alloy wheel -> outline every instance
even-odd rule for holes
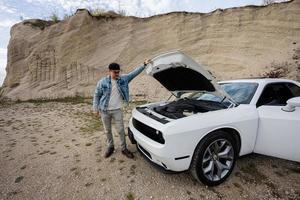
[[[224,139],[219,139],[214,141],[206,148],[206,149],[203,156],[202,163],[202,170],[204,175],[208,180],[213,181],[218,181],[225,177],[226,175],[230,170],[233,164],[234,160],[234,150],[232,145],[228,140]]]

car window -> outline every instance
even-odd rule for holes
[[[251,101],[255,93],[258,86],[258,83],[243,82],[233,82],[231,83],[221,83],[220,85],[222,89],[228,93],[233,100],[239,104],[249,104]],[[228,99],[223,99],[211,93],[203,92],[196,92],[191,94],[188,98],[192,98],[193,99],[210,101],[221,102],[228,106],[232,103],[227,100]]]
[[[225,91],[231,96],[234,101],[240,104],[249,104],[251,101],[255,93],[258,86],[258,84],[257,83],[243,82],[234,82],[232,83],[226,83],[220,84],[223,90]]]
[[[300,96],[300,87],[292,83],[287,83],[286,85],[289,89],[293,95],[295,97],[296,97]]]
[[[261,106],[262,105],[282,106],[286,105],[286,101],[291,98],[296,96],[291,92],[291,91],[286,85],[286,83],[272,83],[267,85],[266,85],[257,103],[257,107]]]

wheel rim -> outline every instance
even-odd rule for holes
[[[233,164],[234,158],[234,150],[231,144],[228,140],[224,139],[219,139],[214,141],[209,145],[205,151],[202,161],[202,170],[204,175],[208,180],[213,181],[218,181],[225,177],[227,175],[231,168]]]

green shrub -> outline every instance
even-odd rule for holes
[[[93,17],[102,18],[111,18],[122,17],[126,16],[126,12],[123,10],[117,11],[119,12],[111,11],[107,11],[103,9],[99,8],[94,8],[96,9],[89,8],[88,10]]]
[[[54,23],[58,23],[60,21],[58,15],[56,13],[52,13],[52,15],[50,15],[51,22],[52,20]]]

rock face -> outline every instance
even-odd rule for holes
[[[207,14],[178,12],[155,16],[147,18],[123,17],[92,17],[87,10],[78,10],[75,15],[66,20],[56,23],[39,20],[27,20],[13,26],[11,30],[11,37],[8,48],[7,74],[0,94],[2,98],[26,100],[41,98],[55,98],[78,95],[88,97],[92,96],[97,81],[107,74],[107,65],[112,62],[120,62],[123,74],[131,71],[145,59],[169,50],[180,49],[202,64],[216,76],[218,80],[259,76],[263,73],[278,67],[283,69],[285,77],[300,80],[300,67],[298,63],[300,48],[300,0],[295,0],[288,3],[274,4],[264,7],[256,7],[252,6],[215,11]],[[131,98],[140,97],[154,99],[168,96],[168,92],[154,79],[143,73],[130,83]],[[189,77],[182,77],[183,81]]]

